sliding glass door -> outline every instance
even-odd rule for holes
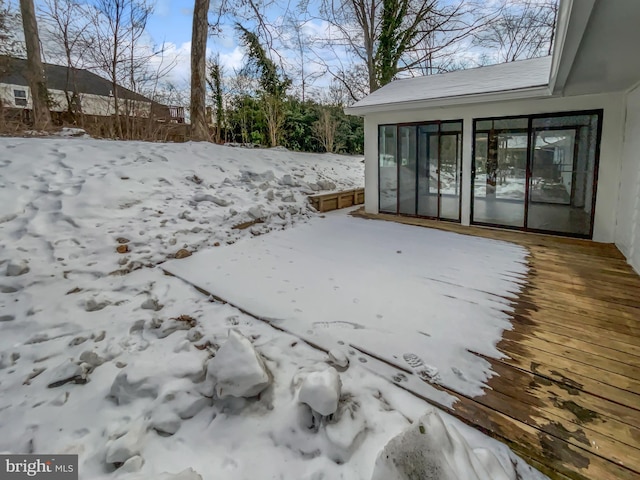
[[[479,223],[494,224],[520,228],[524,226],[525,208],[526,171],[528,137],[527,128],[527,119],[504,119],[494,120],[476,121],[475,144],[475,164],[473,180],[474,186],[474,221]]]
[[[449,121],[404,125],[383,125],[379,127],[379,189],[380,212],[428,217],[456,221],[460,221],[461,155],[462,121]]]
[[[379,126],[379,210],[382,212],[395,212],[397,208],[397,193],[398,189],[397,172],[397,127],[393,125],[388,126]]]
[[[565,234],[582,237],[590,237],[592,232],[601,112],[580,112],[539,116],[476,120],[474,124],[473,189],[472,222],[527,230]]]
[[[418,148],[419,167],[418,172],[418,184],[417,215],[421,216],[434,218],[438,216],[439,204],[438,157],[439,159],[439,126],[436,124],[418,126],[419,143]]]
[[[442,124],[439,141],[440,145],[439,158],[439,198],[440,206],[438,218],[449,220],[460,221],[461,183],[461,138],[462,122],[450,123]]]
[[[530,200],[527,216],[529,229],[544,230],[588,236],[591,230],[592,212],[595,197],[594,190],[594,181],[596,172],[598,116],[593,114],[538,118],[532,121],[531,174],[529,182],[529,196]]]
[[[417,135],[415,127],[405,126],[398,127],[399,153],[400,162],[398,175],[399,191],[398,213],[405,214],[416,215],[417,171]]]

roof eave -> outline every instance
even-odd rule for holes
[[[369,105],[345,107],[344,111],[346,115],[361,116],[374,113],[379,113],[402,110],[414,110],[428,108],[441,108],[472,104],[485,103],[532,98],[547,97],[552,95],[548,85],[542,85],[533,87],[478,94],[455,96],[432,99],[407,101]]]
[[[596,0],[565,0],[560,2],[555,35],[555,39],[549,83],[550,91],[554,94],[561,94],[571,71],[573,64],[596,2]]]

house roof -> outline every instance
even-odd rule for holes
[[[92,94],[103,96],[110,96],[113,89],[111,82],[88,70],[73,68],[75,79],[79,93]],[[7,66],[0,69],[0,83],[5,83],[24,86],[29,86],[26,76],[27,66],[27,60],[13,57],[0,56],[0,60]],[[67,83],[67,67],[46,63],[43,64],[48,88],[57,90],[68,91],[73,90]],[[119,97],[137,101],[152,102],[152,100],[123,87],[119,86],[118,91]]]
[[[409,104],[423,106],[447,99],[459,99],[463,97],[483,96],[507,92],[529,92],[542,89],[546,94],[550,76],[551,56],[543,57],[434,75],[396,80],[384,86],[346,109],[348,113],[365,113],[373,107],[379,111],[384,107],[399,107]]]

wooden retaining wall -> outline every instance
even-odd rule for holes
[[[348,207],[359,205],[364,203],[364,188],[354,189],[310,196],[309,199],[314,208],[320,212],[325,212]]]

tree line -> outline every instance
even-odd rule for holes
[[[275,16],[268,11],[278,7],[277,0],[217,0],[213,6],[209,0],[194,0],[190,61],[191,78],[188,93],[164,80],[176,62],[167,56],[164,45],[150,45],[144,35],[153,7],[149,0],[97,0],[88,5],[77,0],[43,0],[35,9],[33,0],[20,0],[20,12],[12,12],[5,0],[0,1],[0,53],[18,53],[27,56],[36,125],[40,127],[50,122],[46,105],[46,87],[40,49],[40,31],[47,37],[45,45],[55,50],[54,57],[68,66],[67,110],[78,114],[73,74],[76,68],[88,68],[108,78],[118,96],[118,85],[165,103],[188,105],[191,139],[278,145],[299,150],[361,152],[363,138],[361,121],[344,115],[342,108],[399,77],[432,74],[491,63],[510,61],[551,54],[557,10],[557,0],[505,0],[490,2],[467,0],[316,0],[312,9],[309,0],[301,0],[294,8],[289,1]],[[207,56],[207,41],[224,33],[231,24],[247,55],[244,67],[227,73],[216,56]],[[17,41],[8,24],[20,17],[25,41]],[[115,118],[130,116],[115,100]],[[321,31],[310,34],[310,25],[322,25]],[[120,121],[116,135],[127,138]]]

